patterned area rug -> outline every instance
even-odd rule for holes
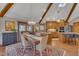
[[[19,43],[17,44],[11,45],[6,47],[6,51],[5,55],[8,56],[40,56],[40,52],[37,50],[36,49],[36,53],[34,49],[30,48],[23,48],[21,43]],[[50,48],[52,47],[47,46],[45,50],[43,51],[42,52],[42,56],[59,56],[63,54],[61,52],[60,54],[57,50]]]
[[[28,48],[17,48],[16,51],[17,52],[17,56],[40,56],[40,52],[37,50],[32,49]],[[45,56],[52,56],[53,54],[53,50],[49,48],[46,48],[43,52],[42,50],[42,55]]]

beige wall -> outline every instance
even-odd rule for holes
[[[2,33],[4,33],[4,32],[9,32],[9,31],[5,31],[5,21],[15,21],[15,29],[18,30],[18,25],[17,25],[17,21],[19,21],[20,19],[12,19],[12,18],[0,18],[0,45],[2,45]],[[10,32],[12,32],[10,31]],[[22,20],[23,21],[23,20]],[[25,20],[24,20],[25,21]]]

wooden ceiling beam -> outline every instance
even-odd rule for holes
[[[49,3],[47,8],[43,15],[42,16],[41,20],[40,18],[39,25],[49,10],[53,3]]]
[[[13,4],[14,3],[8,3],[3,9],[0,13],[0,17],[3,17],[6,13],[11,7]]]
[[[71,9],[65,22],[68,23],[69,19],[71,16],[76,7],[77,3],[74,3]]]

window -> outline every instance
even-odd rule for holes
[[[26,31],[26,26],[21,24],[19,26],[19,31],[22,31],[20,32],[25,31]]]
[[[33,31],[33,26],[32,25],[28,25],[27,31],[30,33],[34,32]]]

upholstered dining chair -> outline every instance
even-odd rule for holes
[[[39,50],[41,56],[42,56],[42,52],[43,52],[45,48],[46,50],[47,44],[48,36],[46,35],[47,36],[43,36],[41,39],[39,44],[37,45],[36,46],[36,50]]]
[[[29,37],[27,38],[31,41],[33,49],[35,49],[33,51],[33,55],[37,54],[36,53],[36,49],[37,50],[39,51],[41,56],[42,56],[42,53],[47,46],[48,35],[47,37],[47,35],[44,36],[37,39],[31,38],[33,37]]]
[[[25,47],[29,48],[32,48],[31,44],[28,39],[26,35],[26,38],[23,34],[23,33],[20,32],[20,36],[21,42],[23,46],[23,48],[27,48]]]

